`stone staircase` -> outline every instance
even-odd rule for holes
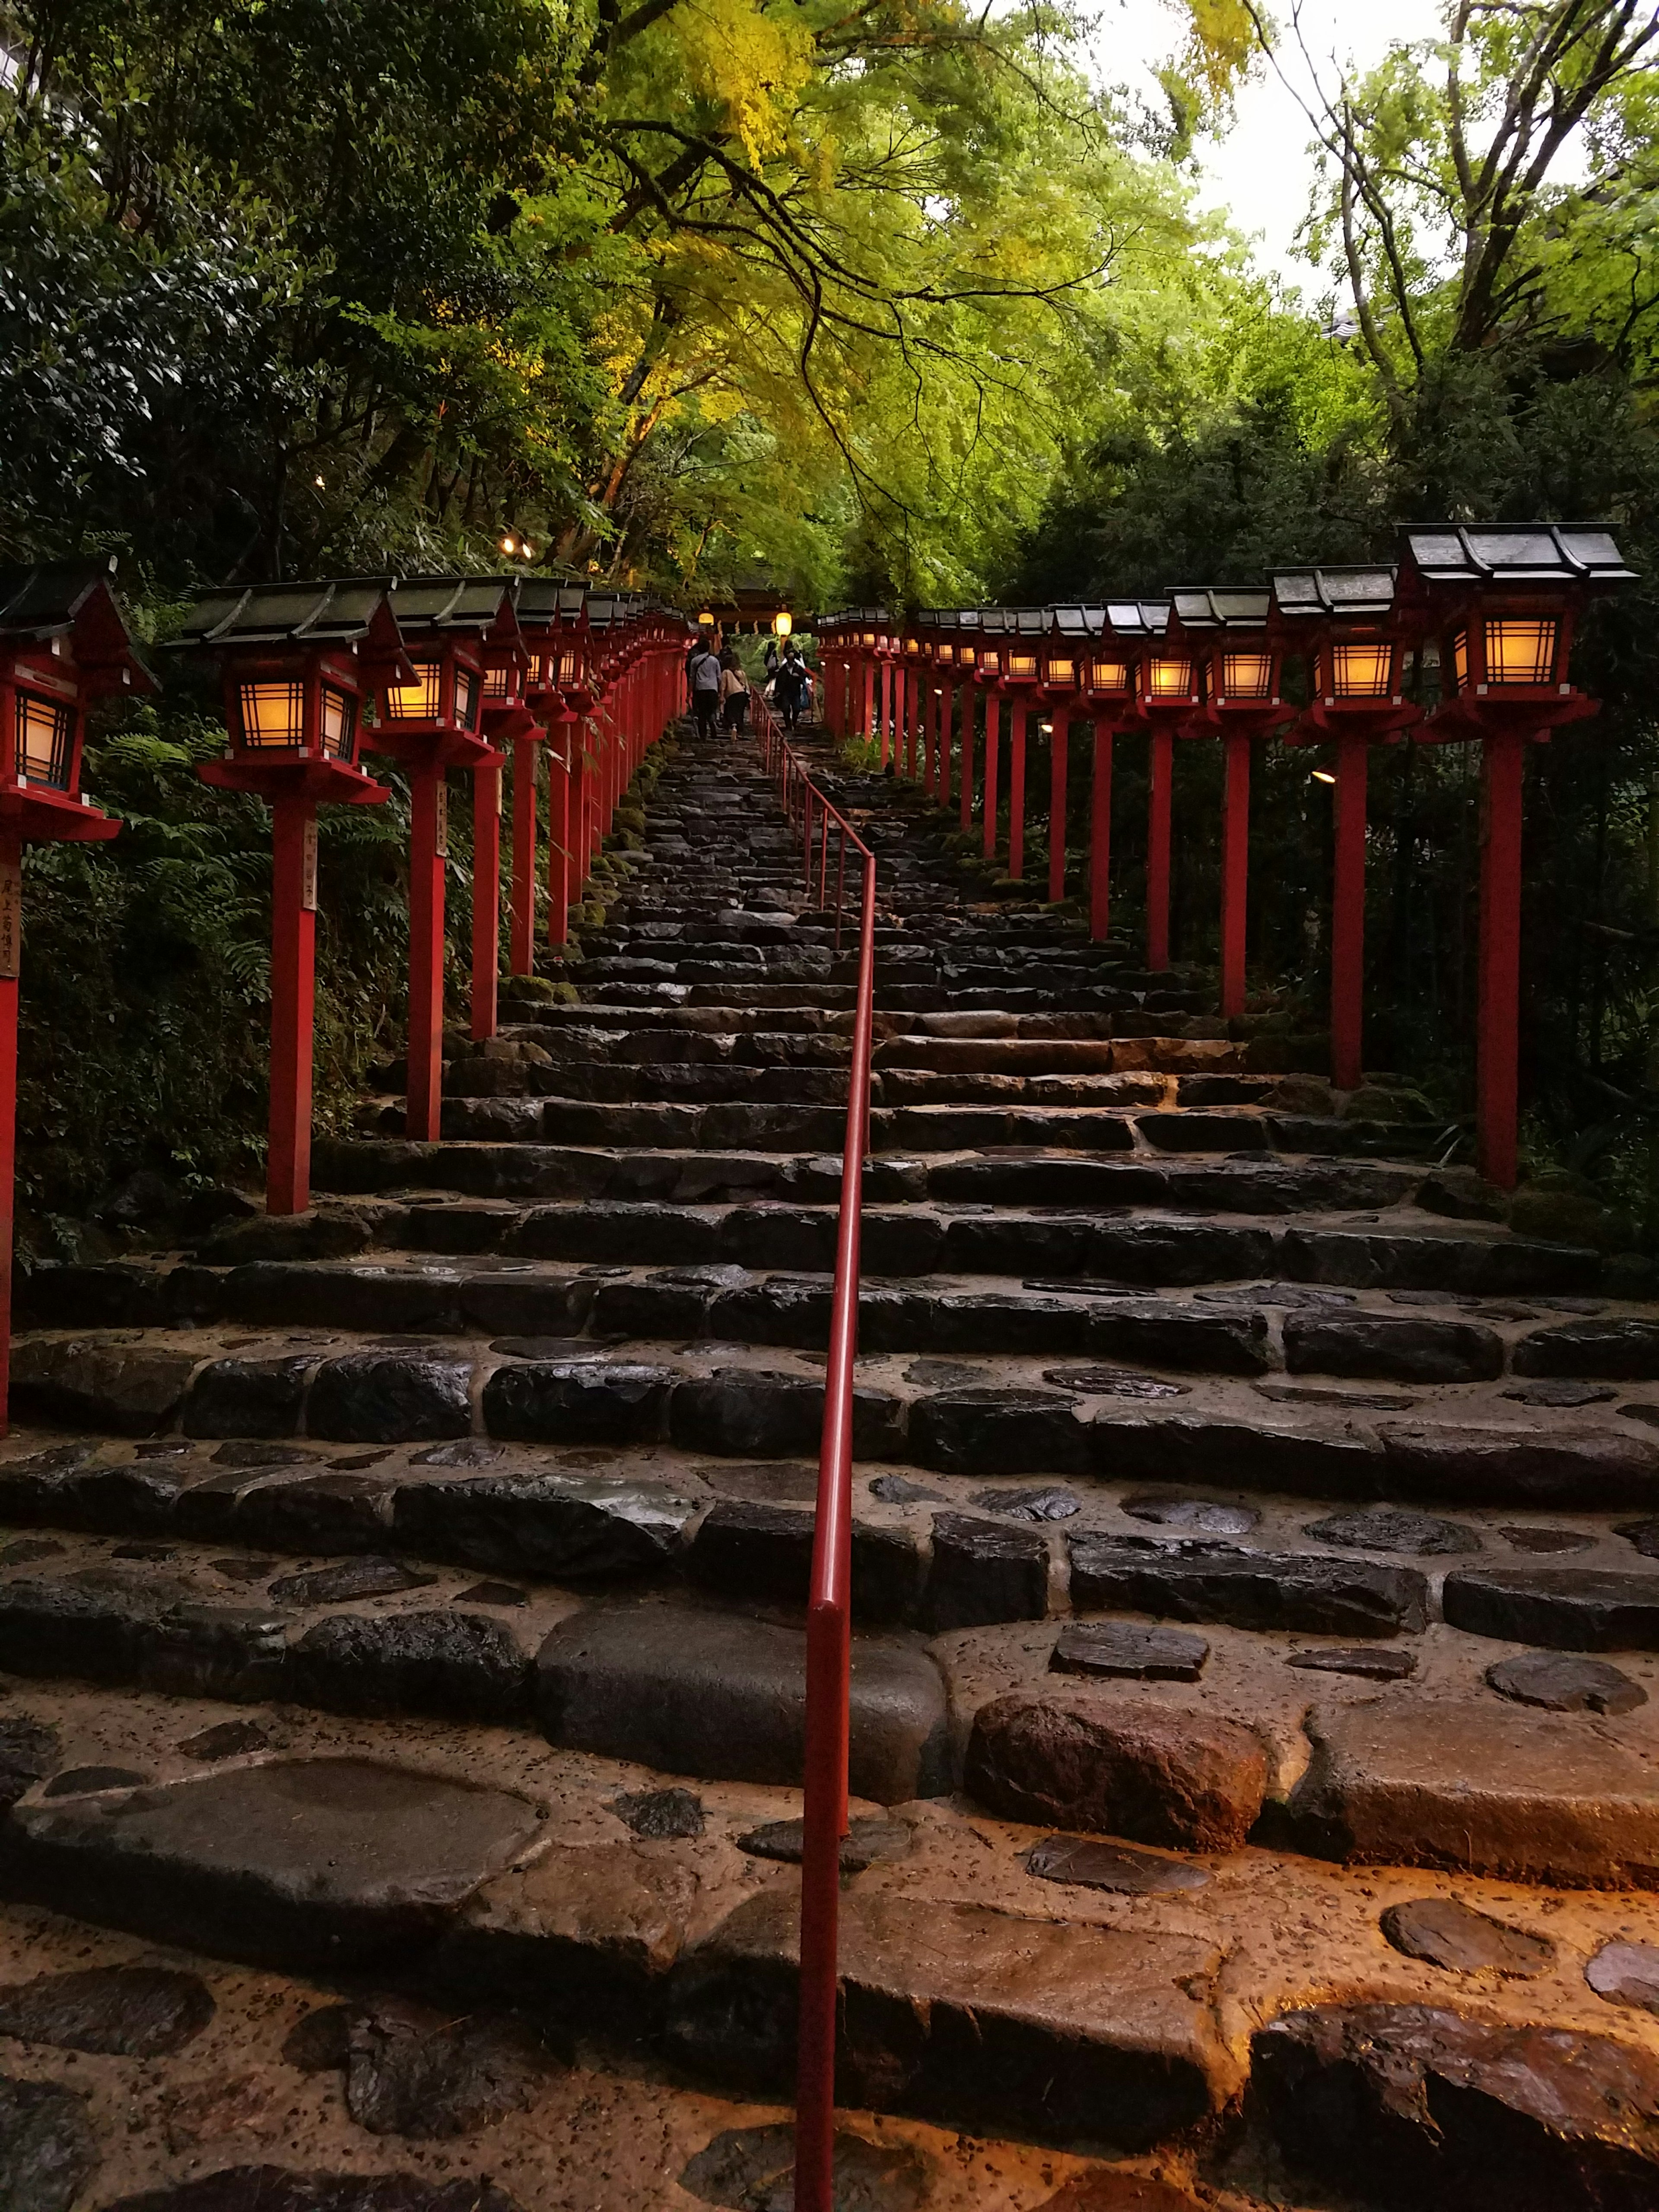
[[[1659,2200],[1659,1328],[1638,1267],[1516,1229],[1400,1080],[1338,1097],[1301,1050],[1231,1036],[1190,975],[1146,973],[1052,913],[963,887],[931,806],[823,763],[880,856],[876,1073],[856,1419],[853,1790],[843,1911],[848,2208],[1307,2206],[1650,2208]],[[38,1268],[26,1286],[0,1487],[0,1888],[31,1957],[133,1959],[134,1937],[251,1970],[330,2083],[330,2171],[397,2137],[433,2082],[487,2080],[451,2131],[466,2142],[410,2206],[776,2204],[776,2112],[716,2158],[709,2097],[785,2100],[792,2072],[803,1632],[856,946],[804,892],[798,852],[748,746],[683,743],[645,799],[644,850],[569,976],[502,988],[507,1026],[483,1048],[452,1041],[442,1143],[405,1142],[393,1071],[351,1139],[319,1146],[312,1213],[224,1219],[184,1247]],[[617,2149],[618,2194],[583,2196],[535,2160],[555,2066],[582,2065],[636,2130],[642,2096],[679,2148],[653,2178]],[[951,2162],[961,2130],[1000,2138],[982,2187]],[[179,2212],[291,2200],[222,2192],[130,2199]],[[297,2024],[317,1984],[345,1992],[317,2028]],[[456,2057],[457,2007],[483,2041]]]

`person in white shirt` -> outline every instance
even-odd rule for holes
[[[720,702],[722,671],[720,658],[711,647],[705,645],[691,661],[690,671],[692,706],[701,738],[713,738]]]
[[[720,700],[723,726],[728,736],[744,733],[750,694],[749,682],[734,651],[728,647],[721,657]]]

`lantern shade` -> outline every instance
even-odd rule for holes
[[[15,694],[15,771],[18,781],[66,792],[69,787],[76,718],[72,705],[20,690]]]
[[[155,681],[135,648],[113,586],[113,556],[100,560],[59,562],[0,571],[0,824],[31,841],[84,841],[114,836],[119,827],[79,797],[87,705],[103,695],[152,691]]]
[[[363,694],[376,684],[407,681],[411,673],[392,605],[392,580],[361,578],[281,585],[207,594],[191,609],[170,649],[216,660],[222,672],[229,753],[225,760],[203,765],[204,779],[223,787],[258,792],[273,799],[283,794],[367,804],[389,795],[355,765]]]
[[[781,611],[774,616],[772,625],[774,634],[780,638],[787,638],[792,635],[793,626],[792,614],[787,611]]]
[[[398,585],[394,605],[409,658],[409,667],[380,685],[378,722],[367,741],[371,750],[416,764],[481,767],[499,757],[480,731],[486,653],[528,659],[517,617],[520,578],[497,576],[418,577]]]
[[[1192,696],[1193,665],[1189,659],[1155,654],[1145,663],[1145,696],[1155,702],[1170,702],[1185,699]]]
[[[1316,688],[1334,701],[1372,701],[1390,696],[1394,688],[1398,647],[1386,640],[1335,641],[1325,648],[1325,658],[1317,662]]]

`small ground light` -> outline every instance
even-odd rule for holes
[[[1336,776],[1332,772],[1322,769],[1316,769],[1311,772],[1311,780],[1328,785],[1334,785],[1337,780]]]
[[[516,541],[510,534],[502,538],[501,544],[502,551],[511,556],[517,550]]]
[[[316,474],[313,478],[314,485],[319,488],[324,488],[325,480],[322,474]]]

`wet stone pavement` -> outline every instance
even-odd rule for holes
[[[1434,1165],[1439,1136],[1404,1076],[1334,1093],[1313,1040],[1230,1031],[1189,973],[1152,974],[1040,905],[964,886],[930,801],[823,766],[880,854],[876,1091],[856,1415],[853,1824],[843,1854],[842,2212],[1650,2212],[1659,2190],[1659,1321],[1644,1262],[1603,1248],[1592,1221]],[[749,747],[680,741],[629,795],[640,842],[559,974],[506,986],[498,1039],[449,1039],[443,1141],[404,1142],[396,1073],[319,1157],[313,1210],[99,1238],[21,1285],[11,1435],[0,1455],[0,2212],[563,2212],[563,2207],[786,2212],[796,1945],[804,1613],[853,990],[852,946],[805,893],[792,840]]]

